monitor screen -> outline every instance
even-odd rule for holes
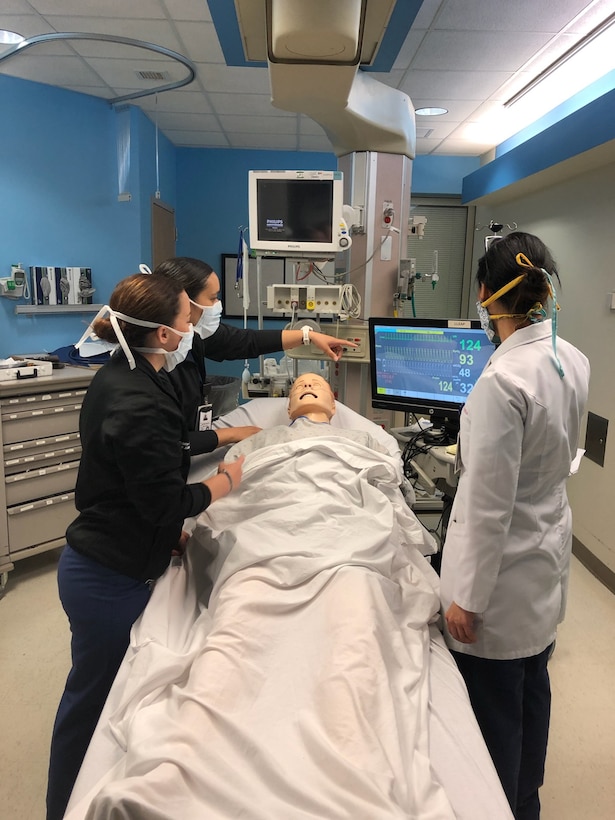
[[[278,253],[291,257],[333,258],[335,253],[348,249],[351,244],[350,233],[343,218],[343,175],[336,171],[249,171],[249,205],[250,247],[258,253],[270,255]]]
[[[299,180],[261,179],[257,184],[257,233],[259,241],[279,241],[283,239],[299,242],[319,240],[330,243],[332,234],[333,190],[333,180]]]
[[[494,349],[477,321],[463,320],[369,318],[372,403],[374,407],[430,416],[435,426],[458,427],[459,414],[468,396]]]

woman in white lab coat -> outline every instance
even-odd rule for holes
[[[576,450],[588,393],[589,361],[580,351],[557,336],[555,284],[560,282],[550,252],[537,237],[517,231],[492,244],[477,266],[478,312],[487,335],[499,344],[474,388],[462,412],[458,448],[461,470],[442,557],[441,593],[446,639],[466,682],[474,710],[516,819],[539,818],[538,790],[543,781],[550,712],[550,693],[547,662],[558,624],[564,617],[572,535],[571,513],[566,494],[566,482]]]

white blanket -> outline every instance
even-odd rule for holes
[[[148,623],[148,609],[132,636],[137,648],[123,698],[108,726],[127,753],[89,809],[86,817],[99,820],[248,818],[254,820],[417,818],[435,820],[454,817],[449,801],[430,769],[427,727],[429,626],[439,610],[435,574],[420,552],[426,534],[402,501],[398,461],[354,442],[325,437],[264,448],[246,459],[242,487],[201,514],[189,547],[190,579],[204,574],[207,554],[215,557],[209,569],[214,580],[209,606],[193,585],[180,593],[194,604],[194,621],[167,642],[182,648],[174,652],[147,636],[160,634],[161,624]]]

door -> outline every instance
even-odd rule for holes
[[[158,264],[176,255],[175,247],[176,239],[175,216],[174,209],[158,200],[152,199],[152,270],[154,270]]]

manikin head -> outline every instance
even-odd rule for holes
[[[328,382],[318,374],[308,373],[300,376],[295,380],[289,393],[288,414],[292,422],[302,416],[316,422],[329,422],[336,411],[334,394]]]

